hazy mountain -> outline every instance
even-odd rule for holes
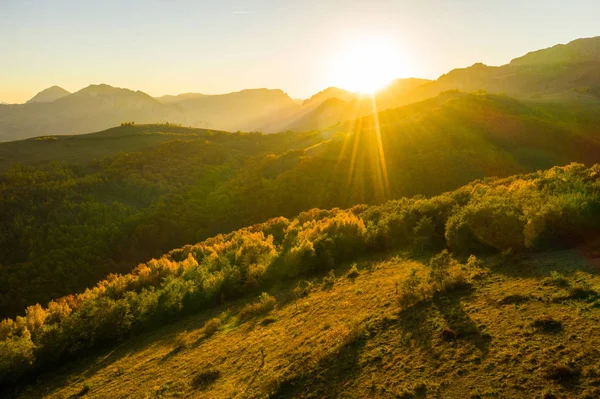
[[[376,93],[374,98],[333,87],[328,88],[302,102],[294,100],[281,90],[254,89],[219,95],[208,95],[190,93],[153,98],[145,93],[103,85],[93,85],[71,94],[56,86],[38,94],[25,105],[5,105],[0,108],[0,140],[4,141],[50,134],[75,134],[106,129],[127,120],[142,123],[168,122],[201,128],[235,131],[258,131],[269,133],[290,130],[305,131],[322,129],[344,121],[431,98],[447,90],[502,92],[521,99],[598,102],[600,98],[600,37],[577,40],[527,54],[501,66],[489,66],[479,63],[466,68],[455,69],[433,81],[418,79],[399,79]]]
[[[285,93],[281,90],[257,89],[250,89],[232,93],[217,95],[183,96],[178,100],[174,100],[169,103],[179,114],[180,118],[177,122],[188,126],[235,131],[250,131],[259,130],[263,123],[272,116],[284,110],[296,107],[294,101]]]
[[[593,38],[578,39],[566,44],[559,44],[549,48],[531,52],[521,57],[512,60],[510,64],[514,66],[527,65],[554,64],[567,63],[596,62],[600,61],[600,37]]]
[[[575,100],[598,101],[600,94],[600,37],[579,39],[566,44],[530,53],[502,66],[489,66],[479,63],[466,68],[454,69],[433,82],[421,86],[411,93],[409,99],[415,101],[434,96],[442,91],[455,89],[466,91],[486,90],[492,92],[503,92],[519,98],[557,100]]]
[[[103,84],[90,86],[51,102],[40,102],[3,106],[0,110],[0,141],[8,141],[36,136],[60,134],[78,134],[105,129],[117,125],[122,122],[153,123],[169,122],[189,126],[236,131],[241,130],[255,130],[272,114],[276,114],[281,110],[295,105],[289,96],[280,90],[256,89],[221,95],[186,94],[178,96],[168,96],[156,99],[143,92],[109,86]]]
[[[196,93],[182,93],[184,94],[174,95],[166,95],[159,97],[155,97],[155,99],[164,104],[167,104],[181,101],[186,100],[194,99],[205,96],[204,94]]]
[[[346,102],[348,102],[356,98],[357,94],[356,93],[352,93],[342,89],[334,87],[330,87],[314,95],[310,98],[304,101],[302,105],[305,106],[318,106],[325,101],[332,98],[336,98]]]
[[[56,100],[71,94],[70,92],[58,86],[53,86],[38,93],[34,97],[27,101],[27,103],[39,103],[52,102]]]

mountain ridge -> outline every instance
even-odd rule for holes
[[[66,96],[70,95],[71,93],[61,87],[55,85],[43,90],[27,101],[26,104],[37,103],[43,103],[52,102]]]
[[[323,129],[341,122],[374,113],[373,104],[369,97],[333,87],[327,88],[300,103],[280,89],[248,89],[225,94],[209,95],[191,93],[153,98],[144,92],[115,88],[102,84],[89,86],[74,93],[60,97],[54,101],[0,107],[0,141],[6,141],[49,134],[71,134],[102,130],[126,121],[135,121],[139,123],[162,123],[167,121],[192,127],[233,131],[259,131],[271,133],[289,130],[304,131]],[[500,66],[487,66],[479,62],[467,68],[456,68],[431,81],[417,78],[398,79],[374,94],[378,110],[390,109],[434,97],[447,90],[504,92],[517,98],[553,101],[568,101],[600,104],[600,77],[597,71],[600,67],[600,37],[573,40],[566,44],[531,52]],[[326,102],[331,98],[339,98],[347,105],[334,101]],[[84,97],[86,101],[75,100]]]

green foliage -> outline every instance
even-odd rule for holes
[[[409,307],[424,299],[427,295],[427,289],[422,278],[418,275],[418,269],[412,268],[407,278],[402,281],[399,287],[398,300],[401,307]]]
[[[570,281],[568,277],[561,273],[556,271],[551,271],[550,276],[544,280],[546,283],[552,285],[559,287],[567,287],[570,285]]]
[[[85,292],[52,301],[45,307],[38,305],[28,307],[24,316],[0,322],[0,385],[14,381],[27,372],[53,367],[68,358],[120,341],[130,333],[143,331],[183,315],[212,307],[220,301],[233,299],[249,293],[265,291],[282,277],[327,272],[337,263],[356,260],[368,251],[385,251],[389,249],[408,249],[421,243],[414,236],[431,237],[432,247],[445,246],[458,251],[477,247],[485,251],[507,252],[532,251],[543,247],[542,237],[565,240],[563,245],[576,245],[600,232],[600,226],[593,222],[600,217],[600,165],[586,168],[577,164],[521,176],[473,183],[453,192],[429,199],[417,198],[392,201],[376,206],[361,206],[346,210],[310,210],[290,219],[280,218],[205,240],[195,245],[187,245],[158,258],[142,263],[130,273],[109,276]],[[414,271],[401,284],[400,301],[405,304],[415,303],[436,293],[463,287],[481,271],[480,261],[473,255],[462,265],[449,250],[443,250],[431,258],[427,278]],[[276,304],[276,299],[264,293],[257,302],[250,304],[239,313],[242,320],[271,310]],[[69,172],[59,168],[54,173],[69,180]],[[555,212],[539,212],[551,203]],[[572,295],[593,295],[582,291]],[[528,229],[533,222],[538,227]]]

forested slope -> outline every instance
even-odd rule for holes
[[[515,254],[530,254],[560,247],[575,247],[593,243],[600,232],[597,221],[600,216],[600,167],[572,164],[566,167],[555,167],[547,171],[501,179],[474,182],[454,191],[436,197],[395,200],[376,206],[357,206],[347,210],[311,210],[291,219],[282,217],[172,251],[167,255],[140,265],[130,274],[111,276],[84,293],[52,301],[46,308],[38,305],[27,308],[26,316],[4,320],[0,325],[0,377],[6,389],[30,373],[47,369],[98,348],[110,346],[135,334],[169,323],[184,315],[211,309],[217,304],[267,290],[280,282],[325,272],[344,263],[358,260],[362,257],[402,250],[417,256],[444,250],[429,261],[427,267],[406,263],[393,293],[386,294],[397,301],[389,317],[408,317],[401,325],[408,327],[413,320],[409,313],[394,316],[394,308],[407,310],[439,301],[456,290],[463,293],[490,270],[477,257],[501,252],[505,261]],[[308,377],[323,367],[334,372],[339,364],[325,353],[313,360],[307,351],[306,363],[297,359],[273,379],[260,378],[253,397],[269,394],[284,398],[294,391],[296,384],[307,384],[305,389],[328,389]],[[370,325],[366,319],[346,328],[321,338],[333,340],[328,347],[342,352],[384,326],[386,321],[373,319]],[[256,303],[250,303],[228,322],[227,332],[274,308],[277,300],[265,292]],[[491,340],[469,326],[449,319],[450,326],[441,338],[449,342],[463,339],[470,340],[479,350]],[[570,288],[559,301],[597,299],[598,293],[588,285],[577,285],[557,273],[548,283]],[[568,382],[580,375],[581,369],[568,364],[550,370],[549,378]],[[191,389],[205,389],[222,375],[228,376],[235,368],[222,368],[217,375],[190,380]],[[562,324],[548,317],[531,326],[546,333],[561,330]],[[203,328],[207,336],[221,329],[220,321],[214,320]],[[336,275],[332,271],[323,281],[323,290],[336,284]],[[295,290],[297,298],[310,293],[315,287],[308,284]],[[180,341],[164,362],[192,343]],[[505,301],[509,304],[527,301],[513,296]],[[302,356],[303,345],[287,349],[300,351],[293,356]],[[374,299],[373,284],[364,287]],[[348,275],[360,276],[360,271],[352,269]],[[82,395],[91,388],[83,386]],[[311,308],[307,302],[302,311]],[[386,279],[386,286],[394,283]]]
[[[26,306],[83,290],[111,272],[128,272],[139,262],[158,256],[173,248],[279,216],[289,217],[311,208],[350,207],[360,203],[373,204],[404,196],[441,194],[477,178],[527,172],[575,161],[591,164],[599,158],[598,115],[578,108],[525,104],[503,95],[448,93],[433,99],[356,120],[321,132],[267,135],[214,132],[171,126],[124,126],[96,135],[2,144],[11,148],[26,148],[19,156],[36,166],[13,166],[0,179],[0,247],[5,250],[0,254],[0,304],[1,314],[15,316]],[[40,164],[37,159],[51,150],[64,155],[68,163]],[[98,158],[94,163],[85,159]]]

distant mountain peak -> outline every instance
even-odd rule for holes
[[[345,102],[349,102],[356,95],[346,90],[331,86],[319,92],[303,102],[303,105],[314,105],[318,106],[325,101],[333,98],[337,98]]]
[[[511,61],[510,65],[516,66],[527,65],[556,64],[575,63],[579,62],[600,61],[600,36],[596,37],[576,39],[566,44],[558,44],[548,48],[530,52]]]
[[[27,101],[27,103],[42,103],[53,102],[72,93],[60,87],[55,85],[44,90],[35,95],[34,97]]]

